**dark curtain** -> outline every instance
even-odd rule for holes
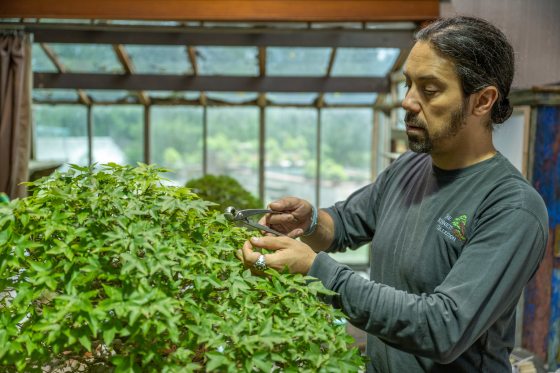
[[[27,180],[30,147],[31,107],[31,43],[29,35],[18,32],[0,32],[0,192],[4,192],[11,198],[25,197],[26,193],[25,186],[19,184]]]

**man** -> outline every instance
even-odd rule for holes
[[[420,31],[403,69],[408,90],[402,105],[406,112],[406,130],[411,150],[395,161],[373,183],[353,193],[347,200],[314,214],[315,209],[306,201],[291,196],[270,204],[270,208],[284,213],[267,216],[267,224],[291,237],[254,237],[242,247],[243,261],[257,273],[267,268],[282,269],[315,277],[338,295],[326,299],[345,313],[351,323],[367,332],[368,372],[511,372],[509,354],[514,345],[515,309],[523,287],[535,272],[544,253],[548,232],[547,213],[543,200],[510,163],[493,147],[492,124],[504,122],[512,112],[507,97],[513,77],[513,52],[503,33],[484,20],[466,17],[437,20]],[[371,241],[370,282],[322,252],[355,248]],[[260,255],[259,248],[274,250],[272,254]]]

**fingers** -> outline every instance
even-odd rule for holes
[[[254,265],[261,255],[264,255],[266,266],[265,268],[280,270],[286,269],[293,273],[307,274],[317,254],[307,245],[299,241],[286,237],[267,237],[253,237],[248,241],[245,242],[241,250],[243,258],[244,265],[257,275],[264,275],[265,273],[255,267]],[[268,254],[261,254],[260,249],[265,249],[275,252]]]
[[[250,245],[257,248],[265,248],[274,251],[282,249],[286,247],[292,240],[292,238],[286,237],[266,236],[261,237],[252,237],[250,240]],[[257,257],[258,259],[258,254]]]
[[[302,200],[298,198],[294,197],[286,197],[279,200],[270,203],[268,207],[272,210],[282,212],[290,212],[296,210],[302,202]]]
[[[256,269],[255,264],[261,255],[265,255],[259,252],[255,252],[252,248],[254,248],[250,241],[246,241],[241,250],[239,250],[242,255],[242,260],[246,268],[249,268],[253,274],[264,275],[264,272],[260,269]],[[265,267],[266,265],[266,260],[267,256],[265,256]]]
[[[243,261],[247,267],[251,267],[261,254],[253,250],[253,246],[250,241],[246,241],[243,246],[241,252],[242,250],[242,257]]]

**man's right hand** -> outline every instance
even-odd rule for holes
[[[309,202],[299,198],[293,197],[286,197],[269,204],[268,208],[274,211],[281,212],[280,214],[267,214],[264,219],[264,223],[271,228],[287,235],[290,237],[295,238],[300,236],[308,229],[311,224],[312,218],[312,206]]]

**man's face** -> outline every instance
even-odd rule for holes
[[[465,122],[465,114],[464,99],[460,82],[453,63],[437,54],[430,44],[425,42],[418,42],[411,50],[404,69],[408,90],[402,105],[406,112],[405,121],[410,150],[417,152],[433,153],[452,149]]]

